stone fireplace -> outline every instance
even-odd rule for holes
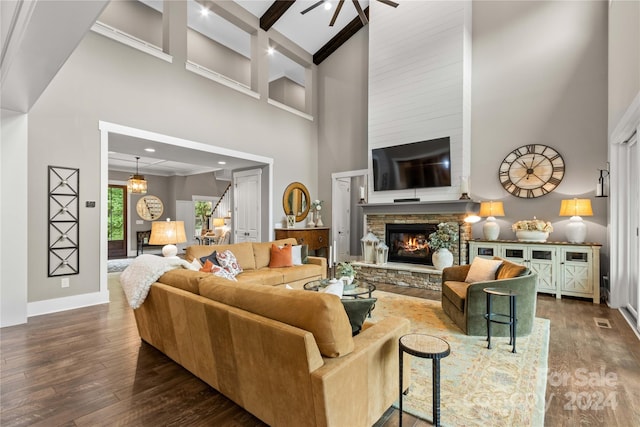
[[[365,215],[365,227],[379,239],[388,245],[390,255],[396,240],[406,241],[403,235],[399,240],[397,234],[412,234],[407,243],[397,244],[405,247],[399,250],[400,254],[412,259],[395,259],[390,256],[388,263],[383,265],[359,263],[354,263],[359,278],[373,283],[382,283],[436,290],[441,290],[441,271],[435,269],[424,245],[428,240],[428,235],[434,231],[440,222],[450,222],[457,223],[459,227],[459,242],[451,251],[454,256],[454,265],[464,264],[468,263],[468,242],[472,237],[471,224],[463,222],[468,212],[477,211],[477,203],[472,202],[453,201],[449,202],[428,202],[361,205]],[[415,262],[420,257],[419,264]],[[389,233],[396,233],[395,237]],[[412,251],[416,253],[406,254]]]
[[[385,225],[385,236],[384,240],[389,247],[388,261],[393,262],[403,262],[415,264],[432,265],[432,252],[428,243],[429,235],[437,229],[437,224],[429,223],[414,223],[404,224],[390,223]]]

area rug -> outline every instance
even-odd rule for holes
[[[531,336],[517,338],[517,354],[512,353],[508,337],[492,337],[492,350],[487,349],[486,337],[467,336],[456,326],[442,310],[440,302],[379,291],[375,291],[374,296],[378,298],[372,317],[373,322],[388,316],[398,316],[410,319],[412,332],[437,336],[449,342],[451,354],[441,360],[441,425],[449,426],[544,426],[546,379],[548,362],[549,320],[536,318]],[[404,411],[432,423],[431,360],[411,357],[412,382],[408,394],[402,398]]]

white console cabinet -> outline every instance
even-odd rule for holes
[[[471,240],[469,244],[470,264],[475,256],[479,256],[487,258],[499,257],[525,265],[538,274],[538,292],[554,294],[559,299],[563,295],[591,298],[595,304],[600,302],[600,291],[599,254],[601,245],[594,243],[575,244],[559,242],[529,243],[531,242]]]

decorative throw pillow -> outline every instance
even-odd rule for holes
[[[204,272],[211,272],[213,267],[215,266],[211,260],[207,259],[205,262],[205,263],[199,270],[199,271]]]
[[[468,272],[465,282],[470,283],[485,281],[490,280],[495,280],[496,275],[496,271],[503,261],[499,260],[491,260],[480,257],[475,257]]]
[[[505,279],[518,277],[529,274],[529,270],[526,266],[515,263],[496,257],[493,259],[502,261],[502,263],[496,272],[496,279]]]
[[[358,298],[356,299],[342,299],[342,302],[349,319],[352,329],[352,336],[358,335],[366,318],[369,313],[373,308],[377,300],[376,298]]]
[[[200,257],[200,261],[203,266],[205,264],[207,259],[211,260],[211,262],[215,265],[220,265],[220,264],[217,259],[217,251],[214,250],[210,255],[202,257]]]
[[[296,245],[292,246],[292,263],[294,266],[297,265],[301,265],[303,264],[302,259],[302,246],[300,245]]]
[[[237,262],[235,255],[229,250],[226,250],[222,253],[217,253],[216,257],[220,266],[227,270],[229,272],[235,277],[235,276],[243,271]]]
[[[235,281],[237,281],[237,279],[233,273],[232,273],[227,269],[220,266],[214,265],[213,264],[211,271],[214,275],[230,280]]]
[[[343,294],[344,286],[344,282],[342,281],[336,281],[336,282],[328,284],[326,287],[318,289],[320,293],[321,292],[335,295],[341,298],[342,298]]]
[[[272,243],[271,249],[269,267],[272,268],[289,267],[293,266],[292,255],[292,246],[286,246],[280,247]]]

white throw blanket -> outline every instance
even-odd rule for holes
[[[130,306],[135,309],[141,306],[148,294],[151,285],[167,271],[181,267],[189,269],[190,263],[177,257],[169,257],[167,258],[149,254],[142,254],[133,260],[133,261],[122,273],[120,277],[120,281]]]

